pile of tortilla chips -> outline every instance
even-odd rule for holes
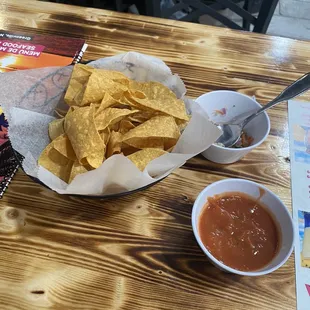
[[[122,154],[126,156],[142,171],[150,161],[170,151],[177,142],[180,136],[180,130],[185,127],[189,119],[183,101],[178,99],[172,91],[158,82],[139,82],[131,80],[119,72],[93,68],[79,64],[74,67],[65,98],[66,103],[70,106],[68,112],[58,111],[60,118],[53,121],[49,124],[49,135],[52,141],[40,155],[39,164],[67,183],[71,182],[76,175],[98,168],[108,158],[116,154]]]

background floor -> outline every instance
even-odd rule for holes
[[[271,22],[267,33],[274,35],[306,40],[310,40],[310,0],[280,0],[277,8]]]

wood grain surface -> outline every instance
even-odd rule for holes
[[[241,277],[221,272],[210,264],[194,239],[191,227],[191,209],[196,196],[206,185],[219,180],[232,177],[243,178],[259,182],[273,191],[291,208],[290,171],[288,140],[287,105],[281,104],[269,112],[272,128],[267,141],[240,161],[231,165],[217,165],[197,156],[160,183],[142,192],[118,199],[102,200],[83,199],[58,195],[35,183],[21,172],[17,174],[0,203],[1,207],[0,238],[0,307],[5,310],[18,309],[75,309],[133,309],[211,309],[284,310],[295,309],[295,279],[293,255],[282,268],[271,274],[257,278]],[[277,95],[284,87],[303,74],[310,71],[310,46],[307,42],[180,22],[44,2],[2,0],[0,4],[0,29],[32,33],[53,34],[85,38],[89,46],[83,60],[90,60],[132,50],[149,54],[161,58],[183,79],[188,89],[188,95],[194,97],[211,90],[224,89],[235,90],[257,98],[263,104]],[[310,99],[308,94],[303,99]]]

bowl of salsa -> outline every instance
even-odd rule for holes
[[[241,179],[226,179],[207,186],[199,195],[194,204],[192,212],[192,226],[194,234],[199,245],[208,258],[214,265],[222,270],[240,275],[255,276],[267,274],[281,267],[291,255],[293,249],[294,233],[292,218],[287,208],[277,196],[265,187],[254,182]]]

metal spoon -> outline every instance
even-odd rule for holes
[[[223,132],[223,133],[216,142],[217,143],[222,144],[226,147],[232,147],[239,139],[242,133],[244,127],[252,120],[266,110],[281,102],[286,101],[295,97],[301,94],[306,91],[310,88],[310,73],[308,73],[293,83],[285,89],[274,99],[266,105],[240,122],[236,121],[236,118],[229,123],[222,123],[217,125]]]

